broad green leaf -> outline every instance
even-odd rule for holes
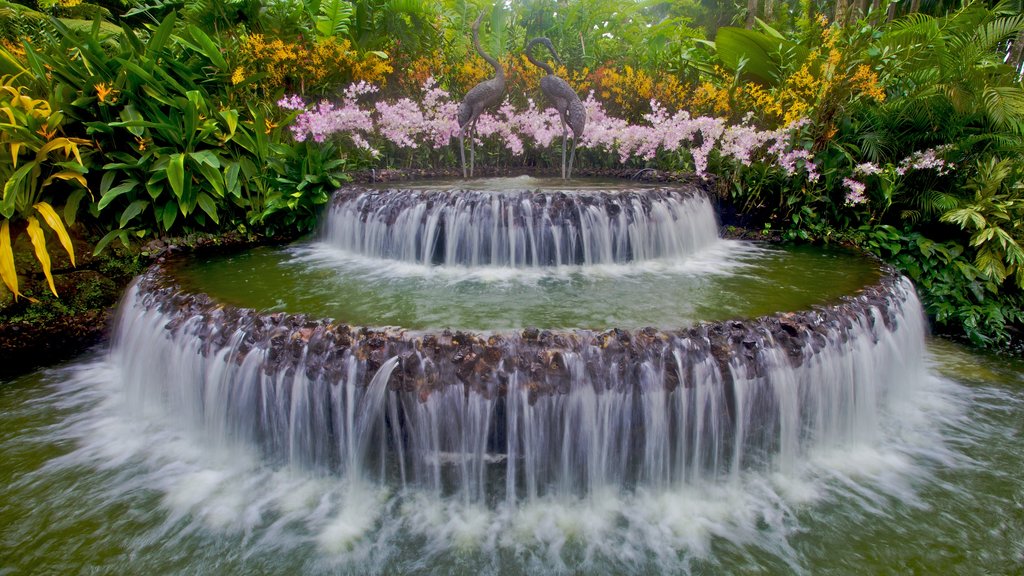
[[[139,182],[135,180],[128,180],[111,189],[105,194],[103,194],[97,206],[99,210],[103,210],[107,206],[116,198],[134,189]]]
[[[70,238],[61,220],[51,205],[45,202],[39,202],[33,206],[42,216],[44,220],[48,225],[57,235],[60,242],[68,254],[72,265],[76,266],[73,246]]]
[[[73,226],[76,221],[78,208],[81,201],[86,196],[86,190],[80,188],[75,190],[69,195],[64,208],[64,219],[69,226]]]
[[[807,59],[808,50],[790,41],[777,39],[761,32],[733,27],[723,27],[718,29],[714,44],[718,57],[726,67],[734,71],[739,70],[741,62],[745,62],[742,70],[744,76],[767,85],[773,85],[780,81],[784,55],[794,63],[800,63]]]
[[[127,244],[126,240],[127,236],[126,231],[122,229],[115,229],[110,231],[101,238],[94,249],[93,254],[95,256],[100,254],[113,239],[120,238],[123,244]]]
[[[199,170],[206,180],[212,187],[217,196],[223,198],[225,194],[224,176],[221,171],[207,164],[199,164]]]
[[[222,72],[227,72],[228,66],[222,54],[218,45],[200,29],[190,24],[188,30],[189,34],[192,38],[198,44],[201,51],[211,62],[216,67]]]
[[[338,37],[345,36],[348,32],[349,22],[355,11],[353,4],[344,0],[321,0],[319,8],[319,13],[316,20],[316,29],[319,35],[323,37]]]
[[[101,196],[105,194],[113,183],[115,176],[116,178],[117,173],[115,170],[104,166],[105,171],[101,179],[100,187],[99,192]]]
[[[171,11],[164,19],[151,37],[149,43],[146,47],[147,54],[152,57],[157,57],[159,52],[162,50],[173,32],[176,19],[175,11]]]
[[[220,116],[228,126],[228,137],[231,138],[233,137],[237,128],[239,115],[238,110],[234,109],[229,109],[218,112]]]
[[[143,117],[135,108],[133,104],[127,104],[121,111],[119,115],[123,122],[115,124],[125,127],[136,137],[142,137],[144,133]],[[113,123],[110,125],[116,125]]]
[[[178,207],[176,202],[170,201],[164,205],[162,213],[162,224],[165,231],[169,230],[176,220],[178,212]]]
[[[119,222],[120,227],[123,228],[133,219],[140,214],[150,203],[146,200],[136,200],[127,207],[121,215]]]
[[[189,153],[189,156],[198,163],[209,166],[216,169],[220,169],[220,159],[215,153],[209,150],[203,150]]]
[[[241,193],[241,188],[239,178],[240,164],[236,161],[235,161],[228,165],[225,171],[225,180],[228,193],[236,197],[239,197]]]
[[[184,155],[177,153],[171,156],[167,168],[167,178],[176,197],[180,199],[184,193]]]
[[[198,193],[198,203],[200,207],[214,222],[219,224],[219,219],[217,215],[217,211],[216,204],[213,199],[204,192]]]

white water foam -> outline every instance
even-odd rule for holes
[[[111,476],[102,489],[102,499],[114,503],[142,490],[158,494],[163,522],[129,547],[165,546],[197,534],[241,537],[244,554],[264,554],[271,549],[292,557],[304,570],[367,572],[419,571],[440,572],[470,566],[474,572],[702,572],[718,565],[723,555],[757,564],[768,557],[794,573],[805,572],[801,552],[790,546],[790,538],[801,531],[801,515],[817,507],[853,500],[863,515],[885,517],[889,503],[921,505],[916,491],[942,467],[971,465],[947,446],[943,428],[964,427],[965,391],[934,373],[923,359],[921,329],[912,322],[917,309],[910,305],[906,331],[870,345],[869,361],[883,365],[888,378],[882,396],[849,398],[853,403],[876,402],[873,409],[837,429],[824,422],[814,441],[794,457],[778,456],[770,466],[728,467],[727,473],[651,480],[632,486],[601,480],[585,491],[538,487],[511,498],[507,485],[484,464],[464,460],[463,490],[449,493],[430,483],[403,485],[395,480],[373,480],[360,473],[334,473],[265,456],[260,447],[229,432],[233,429],[196,405],[198,396],[181,388],[200,370],[209,385],[210,360],[170,345],[160,314],[127,315],[125,321],[164,340],[158,350],[143,338],[123,337],[109,356],[66,373],[51,401],[70,415],[46,434],[48,442],[74,442],[74,449],[32,474],[43,476],[79,469],[104,471]],[[809,367],[815,385],[827,386],[866,365],[839,356]],[[203,390],[205,401],[215,401],[215,386]],[[480,454],[483,447],[463,445],[466,454]],[[153,386],[156,379],[169,379],[175,386]],[[182,410],[198,409],[199,422]],[[532,460],[516,459],[522,471]]]

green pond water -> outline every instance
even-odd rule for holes
[[[894,405],[881,420],[878,443],[810,455],[794,474],[759,472],[722,484],[595,494],[588,498],[506,506],[482,506],[378,486],[352,486],[328,474],[272,465],[244,448],[221,449],[168,415],[128,410],[118,363],[99,350],[62,367],[0,383],[0,574],[538,574],[542,573],[741,574],[1022,574],[1024,567],[1024,365],[1018,360],[977,354],[934,339],[927,344],[927,385]]]
[[[399,326],[411,329],[440,329],[501,330],[527,327],[591,329],[688,326],[696,322],[751,317],[833,303],[842,295],[851,294],[879,279],[877,265],[862,256],[840,249],[766,247],[744,242],[722,240],[688,259],[599,266],[571,266],[539,268],[428,266],[355,256],[320,242],[284,248],[263,248],[236,254],[202,257],[175,265],[175,275],[186,289],[208,293],[221,302],[260,310],[302,313],[362,326]]]

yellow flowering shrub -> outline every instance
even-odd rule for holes
[[[366,81],[381,86],[393,69],[386,60],[373,53],[361,54],[351,48],[350,42],[332,37],[311,43],[285,41],[279,38],[268,39],[261,34],[251,34],[240,38],[238,53],[238,64],[232,75],[232,83],[237,85],[243,82],[252,74],[265,73],[265,78],[259,83],[270,93],[283,88],[287,92],[309,93],[322,93],[352,82]]]
[[[769,87],[754,83],[744,84],[740,90],[745,107],[756,111],[764,122],[777,125],[785,125],[800,118],[810,116],[815,120],[814,125],[816,145],[820,148],[837,133],[836,122],[840,107],[851,101],[863,98],[881,103],[886,99],[876,71],[866,64],[852,60],[858,55],[856,50],[845,51],[839,46],[840,28],[829,25],[826,19],[820,17],[816,22],[819,28],[820,45],[811,50],[807,58],[775,87]]]

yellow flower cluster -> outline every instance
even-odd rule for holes
[[[595,83],[598,96],[606,105],[609,111],[615,115],[620,115],[630,120],[638,120],[649,108],[649,103],[653,95],[654,81],[643,69],[635,69],[627,65],[620,70],[610,67],[602,67],[595,71]]]
[[[728,87],[719,87],[708,81],[705,81],[698,85],[694,90],[687,107],[692,113],[705,114],[711,114],[715,116],[728,116],[732,109],[731,102],[731,94]]]
[[[333,37],[324,39],[312,44],[287,42],[278,38],[268,39],[259,33],[241,37],[239,44],[239,64],[232,76],[232,84],[238,84],[245,80],[247,70],[266,73],[266,77],[263,81],[270,92],[282,88],[291,91],[305,92],[309,90],[324,92],[350,82],[367,81],[381,86],[393,69],[387,61],[372,53],[360,54],[352,49],[349,40],[339,41]]]
[[[854,73],[850,78],[850,83],[853,90],[863,95],[880,103],[885,101],[886,95],[881,86],[876,72],[866,65],[862,64],[857,66]]]
[[[441,52],[431,52],[433,53],[418,56],[404,65],[398,67],[402,72],[396,75],[396,81],[404,94],[415,94],[429,78],[433,77],[439,81],[444,70],[448,69]]]
[[[827,25],[827,20],[819,19],[821,44],[811,52],[801,65],[782,80],[779,85],[771,88],[752,83],[743,86],[741,92],[747,106],[759,112],[763,120],[783,126],[808,115],[815,117],[818,134],[818,144],[822,144],[832,138],[837,131],[834,122],[840,107],[849,101],[863,98],[881,102],[885,100],[885,93],[875,72],[866,64],[853,64],[848,59],[854,52],[846,53],[838,45],[841,30]]]
[[[669,74],[654,76],[642,69],[635,69],[627,64],[621,70],[607,66],[598,67],[589,77],[593,88],[610,113],[631,121],[639,121],[644,114],[650,111],[650,100],[654,98],[671,112],[687,106],[689,91],[676,77]]]
[[[21,44],[14,42],[7,38],[0,38],[0,47],[5,51],[19,60],[23,59],[26,53],[25,49]]]

